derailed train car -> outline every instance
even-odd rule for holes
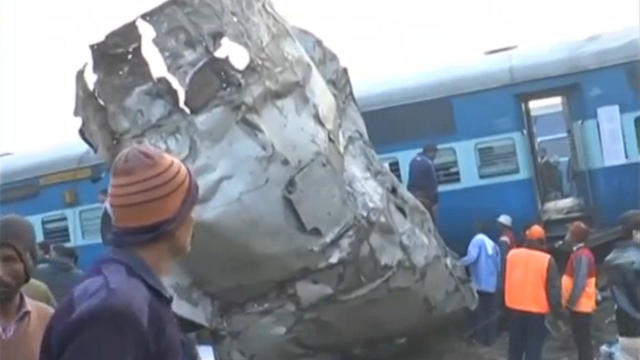
[[[640,83],[640,44],[637,28],[623,31],[593,36],[583,40],[530,50],[509,48],[487,54],[473,63],[430,71],[407,78],[396,79],[358,94],[358,101],[372,142],[377,152],[399,179],[406,183],[410,161],[426,143],[438,144],[440,150],[436,163],[440,194],[438,228],[449,246],[458,252],[464,252],[476,222],[492,221],[501,213],[513,216],[517,231],[531,222],[543,222],[553,238],[559,239],[564,235],[566,222],[583,218],[594,227],[603,229],[615,226],[619,216],[625,211],[640,208],[640,109],[638,88]]]
[[[336,58],[314,35],[288,26],[266,1],[248,0],[170,1],[111,32],[103,41],[91,46],[93,65],[77,72],[76,115],[82,118],[81,137],[109,164],[121,149],[136,141],[145,140],[178,156],[190,166],[202,192],[195,211],[196,223],[192,252],[164,280],[175,296],[172,309],[180,316],[202,326],[218,329],[226,335],[216,351],[222,359],[333,359],[380,341],[397,339],[453,311],[474,305],[476,299],[465,273],[436,231],[425,210],[378,160],[368,140],[346,73]],[[56,173],[56,179],[85,182],[94,178],[90,163],[88,171]],[[74,191],[65,192],[64,204],[74,208]],[[93,72],[95,81],[87,81],[86,71]]]

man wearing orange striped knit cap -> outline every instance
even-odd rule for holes
[[[148,144],[136,144],[122,151],[112,165],[111,182],[106,206],[111,216],[110,241],[114,247],[108,255],[91,269],[85,278],[55,312],[45,334],[41,350],[41,360],[111,359],[160,360],[182,359],[183,345],[181,332],[171,309],[171,296],[159,278],[168,272],[175,261],[190,250],[194,219],[192,213],[198,197],[198,186],[188,168],[178,159]]]

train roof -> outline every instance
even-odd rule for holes
[[[538,79],[590,70],[640,60],[639,28],[631,28],[620,32],[596,35],[582,40],[554,45],[545,48],[531,49],[516,49],[494,53],[469,62],[441,69],[436,69],[411,76],[395,79],[375,87],[368,87],[357,94],[359,107],[364,111],[413,102],[439,98],[492,88]],[[87,145],[79,141],[42,152],[18,154],[1,154],[0,159],[0,184],[4,184],[80,167],[98,164],[104,162]]]
[[[11,154],[0,157],[0,185],[41,176],[48,174],[69,170],[75,168],[89,166],[105,162],[85,144],[79,140],[68,144],[63,145],[43,151],[18,154]]]
[[[406,76],[363,89],[357,93],[358,103],[363,111],[371,110],[413,102],[439,98],[509,85],[527,81],[590,70],[640,60],[639,28],[630,28],[618,32],[595,35],[582,40],[551,45],[547,47],[534,49],[517,48],[498,52],[471,59],[464,63]]]

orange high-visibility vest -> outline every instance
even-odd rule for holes
[[[551,256],[543,251],[527,248],[517,248],[509,251],[506,261],[505,274],[505,304],[509,309],[539,314],[546,314],[550,312],[550,307],[547,295],[547,280],[548,268]]]
[[[563,305],[567,307],[574,284],[574,265],[575,259],[579,256],[585,256],[588,260],[588,271],[586,284],[581,295],[575,305],[570,310],[583,313],[592,313],[596,308],[596,299],[597,295],[596,280],[596,263],[594,255],[589,248],[583,246],[573,252],[566,266],[564,274],[562,277],[562,295]]]

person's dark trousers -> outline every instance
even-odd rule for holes
[[[436,221],[435,216],[435,212],[434,205],[423,195],[419,193],[414,193],[414,195],[419,201],[422,205],[429,213],[431,217],[433,223],[435,224]]]
[[[509,339],[508,360],[541,360],[544,342],[547,332],[545,325],[545,315],[510,310],[509,324]]]
[[[496,307],[497,309],[497,304],[494,293],[492,293],[477,291],[478,297],[478,304],[471,314],[471,329],[474,340],[482,345],[488,346],[492,345],[496,336],[497,316]]]
[[[593,353],[591,329],[591,324],[592,314],[575,312],[570,312],[570,322],[574,341],[577,347],[579,360],[593,360]]]
[[[497,333],[505,332],[509,330],[508,326],[509,324],[509,315],[510,311],[506,306],[504,300],[504,290],[503,289],[496,291],[496,301],[497,305],[496,311],[498,312],[496,325]]]

